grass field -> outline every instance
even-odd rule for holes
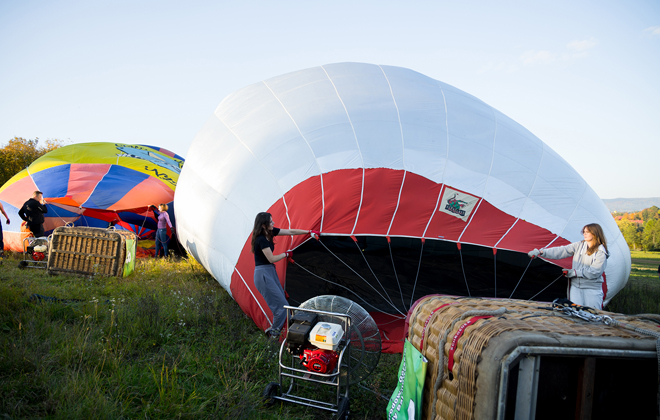
[[[17,268],[18,256],[9,256],[0,270],[0,419],[50,418],[55,419],[134,419],[214,418],[231,419],[307,419],[328,418],[329,413],[293,404],[279,404],[264,408],[261,395],[267,383],[277,379],[277,344],[270,342],[212,277],[198,263],[187,259],[171,260],[139,259],[136,274],[125,279],[48,276],[44,270],[31,268],[21,270]],[[351,387],[351,410],[354,419],[383,419],[387,402],[380,394],[390,395],[395,385],[400,355],[383,355],[377,371],[363,385],[368,388]],[[45,299],[53,296],[57,301]]]
[[[632,265],[631,272],[627,286],[614,297],[606,309],[610,311],[628,314],[638,314],[649,313],[660,314],[660,280],[658,276],[658,267],[660,264],[660,252],[655,252],[631,251]]]
[[[330,417],[327,412],[286,403],[264,408],[261,395],[267,383],[277,379],[277,344],[270,342],[212,277],[196,261],[185,259],[160,260],[138,259],[136,274],[124,279],[98,277],[50,276],[42,269],[18,269],[19,255],[9,255],[0,268],[0,417],[6,419],[135,419],[213,418],[244,419],[320,419]],[[660,289],[657,274],[660,253],[634,253],[631,281],[606,309],[626,313],[659,313]],[[377,370],[362,386],[351,387],[351,410],[353,419],[384,419],[388,397],[395,387],[400,355],[383,354]]]

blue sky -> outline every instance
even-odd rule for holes
[[[164,147],[184,156],[197,132],[225,96],[242,87],[283,73],[329,63],[352,61],[407,67],[471,93],[523,125],[565,158],[603,198],[660,196],[660,1],[414,1],[176,1],[67,1],[0,0],[0,146],[14,136],[45,139],[57,138],[69,143],[104,141],[150,144]]]

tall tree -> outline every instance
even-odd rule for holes
[[[39,139],[25,139],[21,137],[14,137],[4,147],[0,148],[0,187],[6,183],[13,176],[28,166],[34,161],[43,155],[62,146],[63,142],[56,139],[50,140],[46,140],[44,146],[39,146]]]
[[[642,235],[642,228],[639,227],[639,225],[628,220],[623,219],[616,222],[625,239],[628,245],[631,250],[638,250],[642,248],[642,244],[643,240]]]
[[[652,206],[652,207],[645,209],[641,212],[641,217],[644,222],[649,222],[647,221],[657,219],[660,217],[658,213],[660,209],[656,206]]]
[[[656,250],[660,248],[660,220],[655,219],[651,219],[645,223],[643,233],[643,246],[644,250]]]

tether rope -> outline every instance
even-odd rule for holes
[[[414,301],[415,291],[421,266],[421,262],[423,253],[424,244],[424,240],[422,240],[421,245],[420,254],[417,271],[414,284],[413,286],[410,304],[409,308],[413,305]]]
[[[555,283],[558,280],[563,277],[564,277],[562,273],[560,276],[559,276],[547,286],[535,295],[528,299],[528,301],[529,301],[533,299]]]
[[[352,268],[345,262],[329,249],[323,242],[319,240],[318,242],[332,255],[343,264],[357,276],[373,289],[385,302],[391,305],[394,310],[403,316],[406,315],[402,312],[388,300],[371,284]],[[321,277],[317,276],[318,277],[322,279]],[[351,289],[346,289],[349,290]]]
[[[394,261],[390,242],[388,239],[388,246],[393,269],[396,281],[399,289],[403,309],[407,309],[404,300],[400,283]]]
[[[352,290],[345,286],[322,277],[305,268],[297,262],[295,264],[303,270],[309,274],[321,280],[326,282],[337,286],[346,290],[357,297],[359,299],[367,306],[368,306],[375,310],[375,311],[382,312],[382,310],[376,307],[368,302],[358,294]]]
[[[493,256],[494,266],[494,297],[497,298],[497,271],[496,258],[496,254],[495,252]]]
[[[462,251],[460,247],[459,248],[459,255],[461,264],[462,272],[464,279],[466,287],[468,293],[468,297],[471,297],[471,295],[465,272],[464,267],[462,256]]]
[[[364,260],[375,279],[378,284],[387,297],[387,301],[393,306],[395,306],[389,295],[384,287],[381,283],[377,276],[370,265],[365,256],[357,241],[355,239],[354,242]]]
[[[521,277],[516,286],[509,297],[510,300],[521,282],[527,270],[531,264],[531,262],[534,260],[530,258],[530,260]]]

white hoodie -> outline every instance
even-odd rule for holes
[[[607,262],[609,255],[604,246],[600,245],[595,253],[591,255],[587,255],[588,244],[584,241],[580,241],[565,246],[543,249],[540,257],[550,259],[563,259],[572,256],[572,267],[576,273],[577,278],[571,278],[571,284],[576,287],[587,289],[602,290],[603,274],[606,268]]]

